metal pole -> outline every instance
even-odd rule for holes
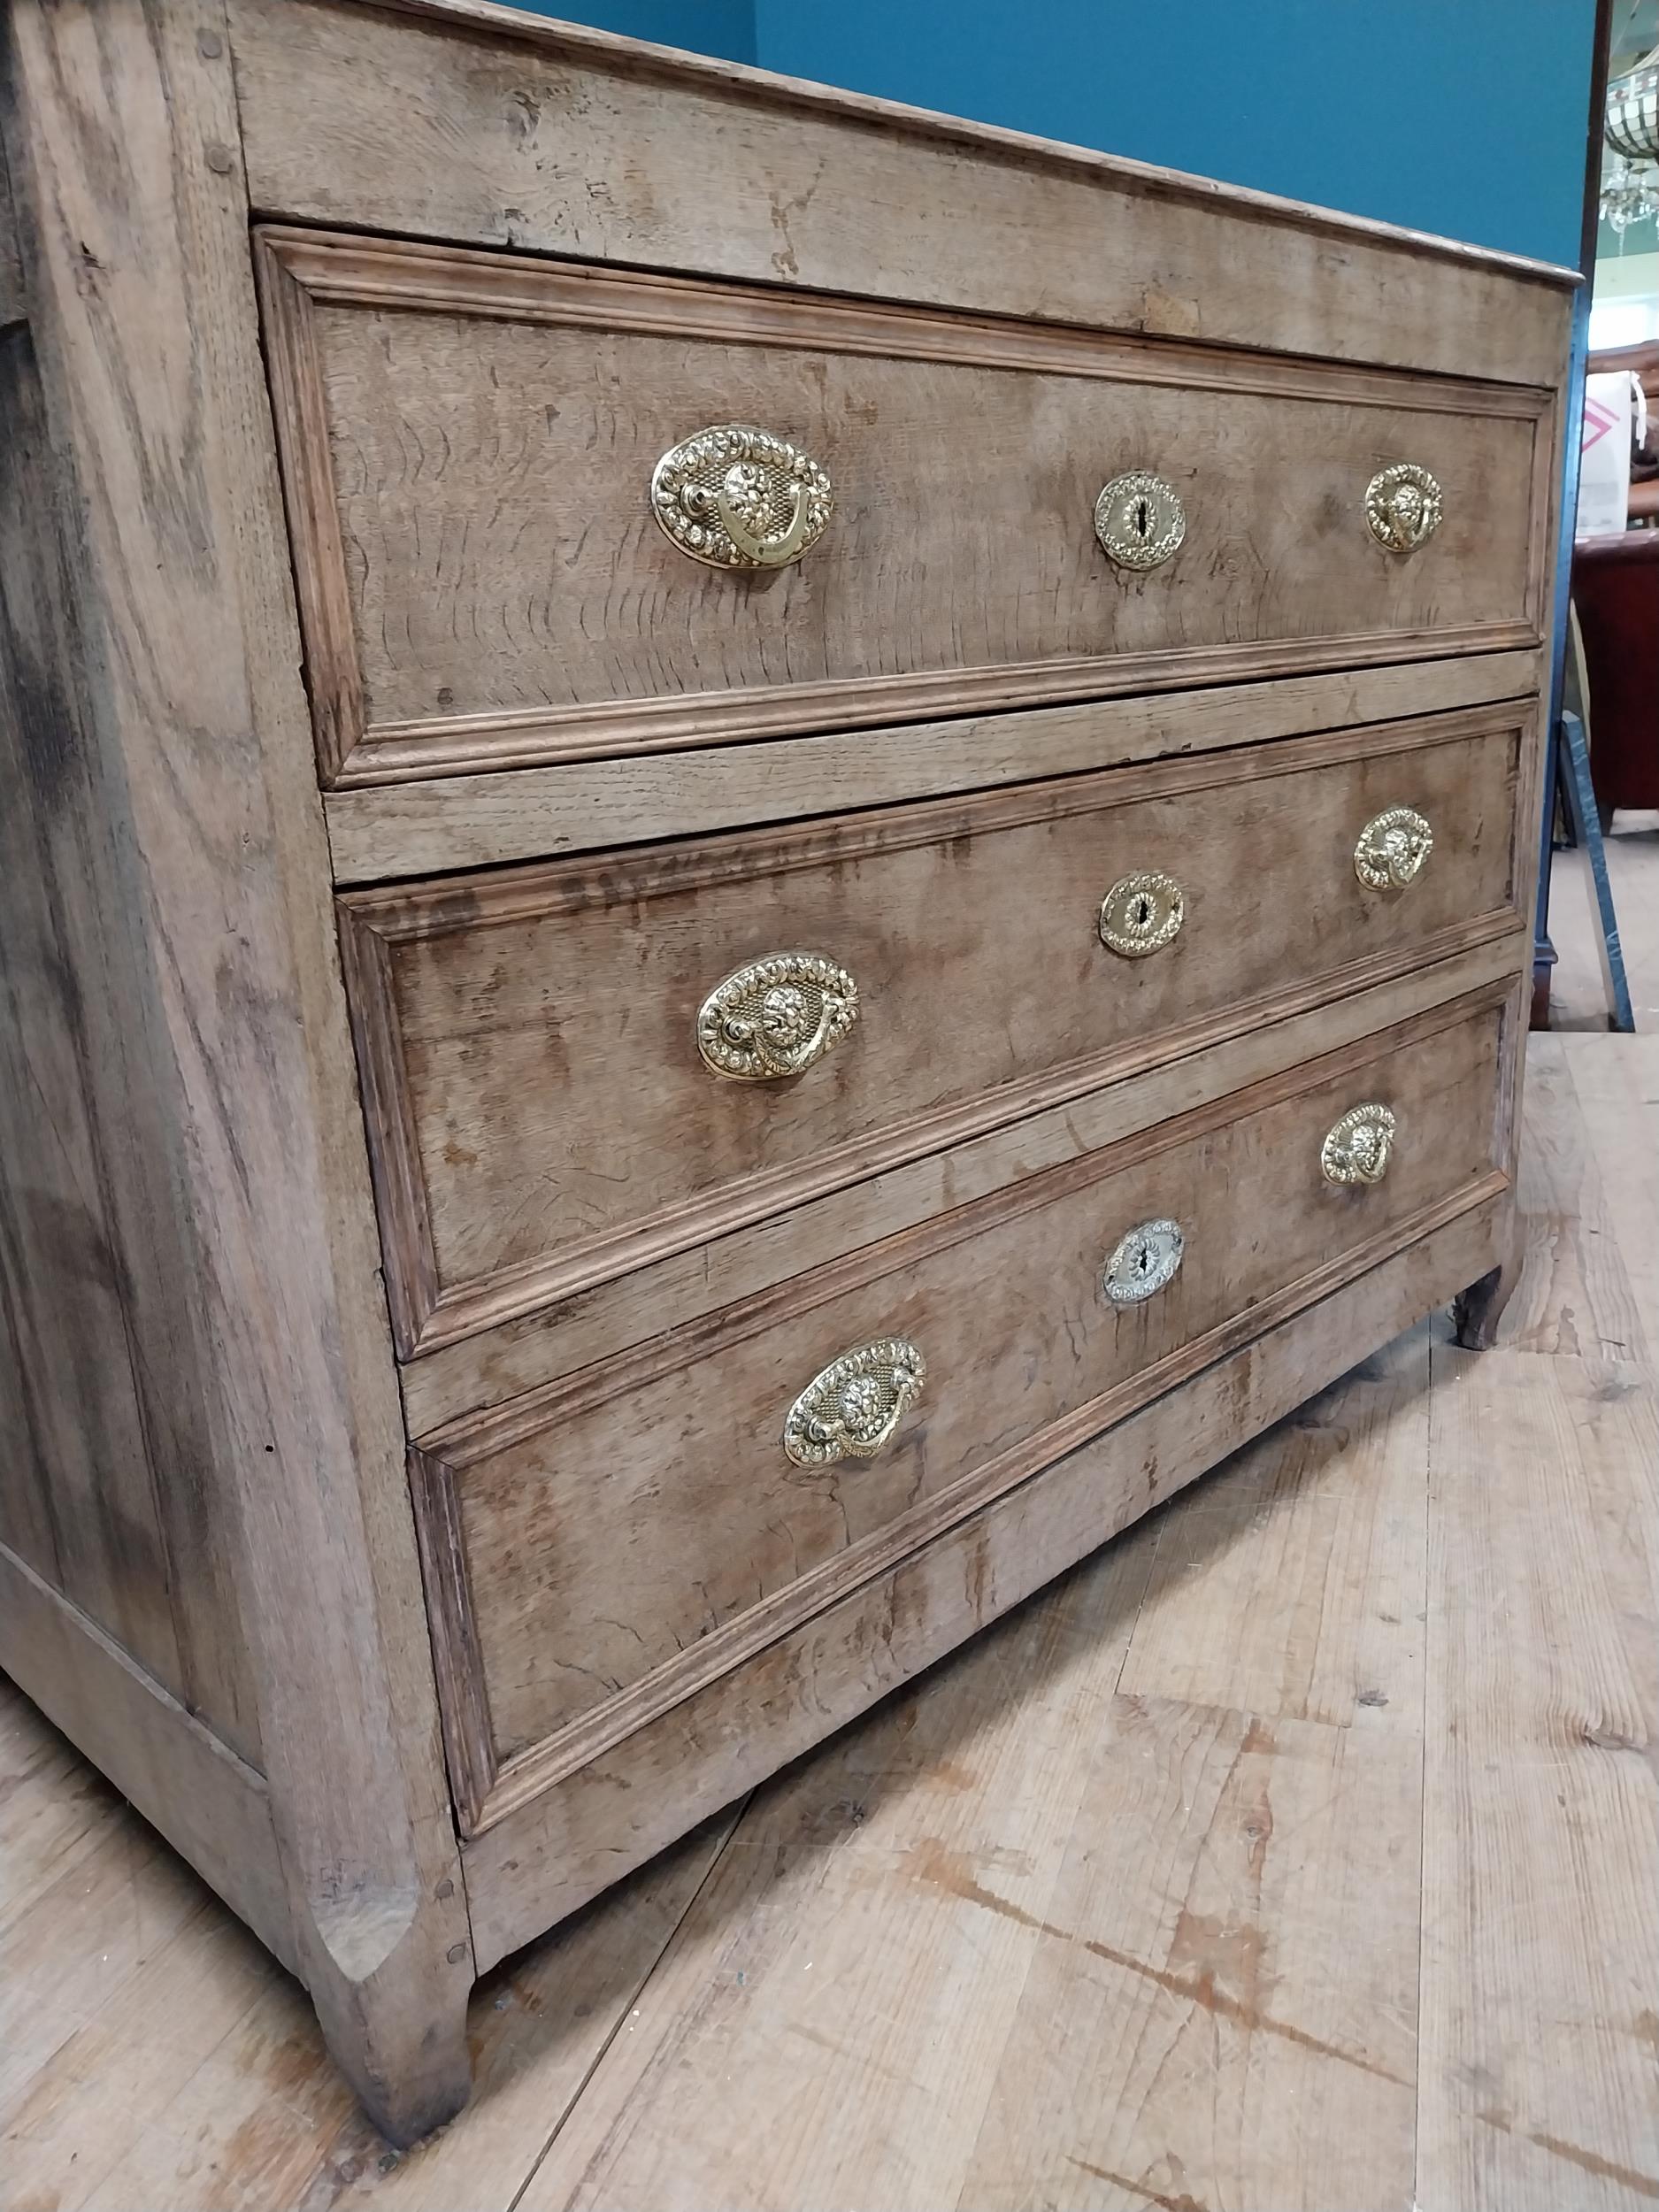
[[[1532,1025],[1547,1027],[1550,971],[1557,959],[1548,932],[1553,839],[1572,552],[1581,457],[1581,424],[1599,212],[1602,137],[1611,33],[1612,0],[1596,0],[1580,246],[1581,287],[1575,299],[1567,387],[1553,626],[1549,702],[1534,933]]]

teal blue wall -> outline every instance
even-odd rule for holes
[[[531,12],[730,60],[753,64],[757,59],[755,0],[567,0],[567,4],[541,4],[541,0],[507,0]]]
[[[1594,0],[757,0],[757,54],[764,65],[1517,252],[1578,264]]]
[[[1079,143],[1496,247],[1577,265],[1594,0],[589,0],[541,12],[579,12],[582,20],[795,74]]]

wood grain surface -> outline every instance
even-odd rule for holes
[[[196,1667],[219,1678],[201,1701],[265,1775],[296,1960],[349,2078],[390,2131],[409,2137],[453,2111],[467,2084],[462,2020],[471,1957],[441,1752],[351,1048],[342,998],[254,292],[228,30],[217,8],[147,0],[19,1],[7,12],[3,128],[29,275],[45,442],[60,482],[23,504],[40,537],[22,637],[26,666],[44,691],[9,739],[31,748],[4,833],[35,844],[3,895],[21,902],[22,1041],[43,1079],[7,1142],[49,1157],[28,1234],[38,1241],[58,1195],[55,1254],[27,1279],[37,1337],[58,1340],[38,1376],[59,1410],[102,1435],[97,1483],[129,1532],[134,1588],[163,1579],[143,1517],[119,1500],[147,1477],[133,1449],[134,1391],[160,1517],[178,1529],[166,1603],[188,1621],[201,1656],[174,1678],[192,1701]],[[95,1695],[107,1657],[58,1625],[40,1647],[10,1646],[6,1663],[65,1712],[66,1668]],[[60,1019],[38,1045],[51,979]],[[96,1380],[77,1390],[73,1360],[96,1361]],[[177,1786],[187,1787],[194,1753],[180,1743]]]
[[[342,883],[363,883],[565,854],[1010,784],[1485,703],[1536,695],[1541,662],[1536,651],[1512,651],[1261,682],[1210,684],[1185,691],[748,743],[738,757],[724,747],[331,790],[324,795],[335,878]]]
[[[1652,1630],[1659,1577],[1659,1434],[1651,1366],[1501,1350],[1474,1357],[1448,1351],[1432,1405],[1432,1536],[1428,1578],[1425,1816],[1422,1917],[1425,1985],[1418,2125],[1419,2198],[1433,2208],[1481,2200],[1539,2212],[1569,2202],[1636,2208],[1659,2198],[1659,2033],[1651,1997],[1659,1978],[1659,1924],[1647,1873],[1659,1855],[1659,1786],[1651,1750],[1659,1729],[1659,1647]],[[1495,1463],[1506,1471],[1502,1483],[1479,1480],[1478,1470]]]
[[[1593,1191],[1598,1179],[1603,1186],[1596,1212],[1609,1230],[1606,1287],[1594,1302],[1598,1318],[1578,1348],[1587,1356],[1659,1365],[1659,1179],[1644,1166],[1659,1157],[1659,1087],[1646,1060],[1637,1053],[1595,1056],[1574,1050],[1567,1059],[1572,1095],[1580,1117],[1586,1159],[1582,1174]],[[1628,1150],[1630,1162],[1596,1170],[1596,1161],[1618,1163],[1621,1150]],[[1628,1284],[1627,1294],[1617,1284],[1621,1272]]]
[[[1515,933],[1330,1003],[1322,1003],[1060,1105],[754,1224],[520,1317],[422,1354],[399,1370],[410,1434],[418,1440],[472,1412],[506,1402],[670,1329],[678,1328],[1010,1185],[1207,1105],[1313,1055],[1355,1046],[1405,1018],[1513,978],[1532,941]]]
[[[600,2100],[579,2104],[546,2176],[533,2178],[526,2202],[603,2202],[613,2192],[654,2193],[664,2202],[711,2202],[733,2191],[718,2129],[660,2080],[659,2004],[677,2009],[694,2070],[712,2046],[749,2081],[759,2109],[788,2113],[787,2124],[757,2132],[741,2202],[846,2201],[860,2197],[894,2145],[894,2093],[937,2116],[938,2134],[905,2144],[916,2190],[935,2203],[954,2201],[1041,1938],[1056,1858],[1077,1824],[1112,1722],[1110,1686],[1133,1635],[1152,1547],[1131,1535],[1087,1571],[1033,1601],[1014,1638],[995,1629],[925,1704],[903,1698],[841,1742],[833,1795],[790,1776],[750,1805],[741,1845],[726,1852],[644,1995],[629,2047],[613,2052]],[[991,1684],[1014,1665],[1044,1682],[1042,1713],[998,1711]],[[986,1865],[973,1832],[981,1791],[993,1792],[1009,1816]],[[661,2121],[642,2136],[611,2098],[625,2081]],[[856,2052],[873,2094],[845,2101],[839,2085],[842,2055]],[[703,2008],[711,1977],[741,1995],[737,2007]],[[951,2020],[964,1981],[976,1991],[971,2017]],[[987,1912],[975,1902],[992,1884],[1009,1909]]]
[[[449,1743],[470,1826],[485,1824],[927,1539],[933,1539],[1054,1457],[1435,1226],[1501,1193],[1491,1149],[1500,1021],[1491,1008],[1470,1017],[1444,1010],[1354,1052],[1333,1056],[923,1226],[824,1273],[427,1440],[417,1455],[417,1495]],[[878,1458],[801,1470],[781,1450],[784,1414],[814,1374],[850,1347],[891,1336],[916,1344],[928,1364],[923,1394]],[[1323,1135],[1347,1108],[1371,1096],[1390,1103],[1401,1123],[1395,1157],[1379,1187],[1339,1189],[1318,1171]],[[1103,1296],[1100,1273],[1118,1239],[1141,1220],[1178,1218],[1188,1254],[1172,1284],[1145,1303],[1120,1310]]]
[[[1502,708],[1015,791],[628,856],[347,896],[340,904],[396,1323],[405,1355],[469,1333],[921,1154],[1514,927],[1516,714]],[[743,964],[792,949],[829,956],[854,976],[862,1011],[850,1034],[805,1074],[779,1082],[733,1082],[710,1071],[696,1049],[697,1011],[708,993]],[[1187,918],[1172,944],[1146,958],[1128,959],[1101,941],[1100,903],[1115,880],[1144,870],[1169,872],[1182,886]],[[1403,892],[1375,892],[1356,877],[1354,845],[1368,819],[1407,802],[1434,825],[1436,847],[1422,875]]]
[[[1379,1342],[1493,1263],[1505,1234],[1502,1201],[1490,1201],[1424,1235],[1315,1309],[1269,1331],[1037,1475],[562,1780],[533,1794],[467,1845],[465,1860],[475,1942],[485,1958],[503,1955],[549,1920],[571,1910],[672,1839],[687,1812],[711,1812],[808,1747],[1213,1464],[1218,1447],[1252,1435],[1317,1390],[1319,1374],[1345,1371],[1359,1341]]]
[[[1652,1342],[1640,1188],[1620,1236],[1574,1223],[1617,1202],[1585,1164],[1586,1104],[1556,1084],[1540,1202],[1519,1193],[1520,979],[1532,856],[1568,302],[1563,274],[1191,180],[447,0],[11,0],[0,57],[0,1660],[297,1972],[342,2075],[320,2072],[294,1999],[96,1790],[60,1816],[0,1765],[0,2114],[9,2171],[50,2212],[263,2189],[319,2211],[381,2186],[537,2203],[673,2200],[714,2162],[710,2056],[755,2085],[782,2080],[795,2017],[768,1976],[736,2042],[700,2026],[674,1947],[705,1891],[764,1919],[783,1893],[728,1808],[1454,1293],[1468,1340]],[[999,1722],[1018,1801],[1006,1860],[928,1826],[907,1835],[872,1919],[825,1951],[850,1985],[883,1923],[935,1899],[953,1963],[933,1979],[887,1955],[898,2026],[855,2095],[831,2065],[726,2199],[1105,2200],[1217,2211],[1265,2193],[1335,2066],[1346,2118],[1307,2160],[1300,2200],[1411,2185],[1471,2197],[1573,2183],[1654,2190],[1629,2000],[1650,1945],[1635,1884],[1583,1921],[1594,1967],[1518,1975],[1503,1947],[1455,1945],[1478,1998],[1419,2000],[1431,2087],[1409,2057],[1409,1873],[1387,1809],[1410,1795],[1413,1744],[1378,1698],[1435,1701],[1437,1651],[1489,1712],[1486,1745],[1447,1718],[1415,1828],[1477,1807],[1424,1932],[1467,1924],[1489,1887],[1523,1930],[1492,1795],[1524,1701],[1495,1673],[1490,1626],[1532,1547],[1484,1540],[1470,1624],[1449,1621],[1420,1667],[1404,1622],[1436,1563],[1408,1521],[1330,1513],[1273,1572],[1286,1618],[1371,1586],[1380,1614],[1270,1679],[1271,1646],[1232,1582],[1160,1564],[1145,1538],[1099,1584],[1111,1618],[1030,1740]],[[1620,1640],[1652,1585],[1645,1539],[1610,1566],[1585,1533],[1651,1444],[1643,1374],[1590,1362],[1540,1394],[1579,1535],[1563,1542],[1563,1586],[1620,1624],[1578,1678],[1533,1663],[1546,1744],[1570,1701],[1566,1741],[1611,1757],[1550,1846],[1577,1878],[1651,1825],[1648,1689]],[[841,510],[814,557],[741,581],[685,564],[645,505],[651,463],[702,420],[756,417],[815,450]],[[859,975],[865,1016],[847,1046],[788,1093],[713,1102],[690,1057],[696,1006],[739,961],[805,932]],[[887,1459],[784,1479],[781,1407],[852,1338],[925,1339],[929,1389]],[[474,1977],[702,1821],[720,1823],[660,1872],[633,1932],[596,1913],[525,1986],[553,2024],[542,2104],[510,2014],[511,1972],[465,2017]],[[1438,1474],[1489,1432],[1516,1448],[1525,1391],[1415,1426],[1412,1377],[1432,1394],[1440,1337],[1371,1370],[1363,1402]],[[1175,561],[1136,580],[1107,567],[1089,524],[1099,481],[1127,466],[1180,488],[1188,534]],[[1158,866],[1186,879],[1187,925],[1166,958],[1105,974],[1094,917],[1112,878]],[[1192,1256],[1167,1302],[1119,1317],[1099,1302],[1104,1252],[1136,1217],[1191,1215]],[[1446,485],[1439,534],[1406,560],[1366,536],[1365,480],[1386,463],[1425,461]],[[1363,1090],[1402,1116],[1389,1179],[1339,1193],[1317,1178],[1317,1138]],[[1415,803],[1437,836],[1430,872],[1372,906],[1354,881],[1360,822]],[[375,2149],[445,2123],[477,2053],[495,2104],[493,2149],[426,2165]],[[1072,2016],[1091,2079],[1117,2084],[1102,2125],[1041,2086],[1048,2023]],[[948,2112],[949,2148],[885,2163],[884,2074]],[[1276,1978],[1348,1936],[1351,1971],[1294,2011]],[[1187,2083],[1225,2034],[1207,2132],[1185,2120]],[[1325,1445],[1286,1454],[1285,1497],[1318,1490]],[[402,1403],[396,1352],[455,1354]],[[1275,1793],[1324,1876],[1272,1848]],[[1552,1648],[1561,1631],[1536,1596],[1510,1609]],[[838,2110],[871,2124],[826,2160]]]
[[[27,307],[20,260],[20,247],[4,158],[0,152],[0,332],[27,318]]]
[[[1510,1311],[1532,1348],[1450,1355],[1440,1313],[764,1787],[741,1814],[637,1873],[481,1981],[469,2016],[480,2085],[469,2113],[411,2154],[393,2153],[352,2105],[297,1989],[25,1701],[0,1686],[0,1924],[15,2067],[0,2115],[7,2186],[19,2205],[175,2206],[184,2212],[592,2203],[643,2212],[813,2202],[830,2212],[1015,2205],[1352,2212],[1415,2201],[1429,2212],[1631,2212],[1659,2188],[1652,2008],[1655,1789],[1639,1733],[1652,1697],[1650,1366],[1556,1349],[1629,1309],[1650,1185],[1643,1101],[1659,1087],[1653,1038],[1533,1037],[1532,1077],[1548,1076],[1554,1151],[1581,1156],[1579,1215],[1522,1170],[1546,1208]],[[1103,1514],[1109,1493],[1097,1463],[1078,1510]],[[1587,1282],[1575,1248],[1609,1255]],[[1489,1263],[1465,1248],[1445,1272]]]
[[[327,780],[523,764],[1194,681],[1272,672],[1294,643],[1298,670],[1536,642],[1548,391],[1381,374],[1052,329],[821,301],[276,231],[261,235],[261,265],[319,749]],[[649,494],[658,457],[695,430],[726,422],[757,424],[797,443],[829,472],[836,510],[823,540],[795,566],[747,576],[690,560],[654,523]],[[1186,505],[1186,540],[1171,560],[1147,574],[1114,568],[1094,537],[1094,501],[1105,480],[1136,467],[1164,476]],[[1376,470],[1403,458],[1427,467],[1445,488],[1444,521],[1426,546],[1404,558],[1379,548],[1364,522],[1364,488]]]
[[[274,1816],[265,1779],[197,1717],[178,1702],[110,1634],[4,1547],[0,1546],[0,1665],[65,1731],[162,1837],[204,1874],[285,1966],[296,1967],[297,1953]]]
[[[129,924],[123,887],[126,805],[119,772],[96,746],[90,628],[80,609],[72,563],[78,490],[53,446],[33,332],[19,321],[0,336],[0,414],[6,423],[6,465],[0,472],[0,926],[4,958],[0,1099],[6,1172],[0,1181],[0,1425],[10,1440],[0,1497],[0,1542],[115,1638],[168,1694],[201,1713],[227,1744],[257,1763],[258,1729],[247,1647],[229,1577],[234,1507],[213,1482],[203,1408],[170,1383],[183,1323],[161,1273],[189,1274],[188,1240],[168,1211],[169,1080],[158,1044],[162,982],[155,957]]]
[[[1574,274],[1102,155],[532,19],[518,11],[466,4],[385,9],[346,0],[234,0],[232,27],[253,205],[263,213],[311,222],[710,275],[1536,385],[1561,374]]]

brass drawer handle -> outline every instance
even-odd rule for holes
[[[1185,896],[1175,879],[1161,872],[1139,872],[1124,877],[1111,886],[1099,911],[1099,934],[1108,948],[1128,958],[1145,957],[1173,941],[1185,920]]]
[[[725,978],[702,1003],[696,1023],[697,1043],[703,1060],[715,1073],[738,1080],[772,1080],[799,1074],[822,1058],[852,1029],[860,1013],[857,987],[850,973],[826,957],[808,952],[784,952],[749,964]]]
[[[718,568],[751,570],[780,568],[798,560],[818,540],[832,517],[833,499],[830,480],[823,468],[799,448],[760,427],[727,423],[704,428],[669,449],[657,463],[651,483],[651,510],[671,541],[693,558]]]
[[[1409,807],[1397,805],[1373,818],[1362,830],[1354,852],[1354,867],[1360,882],[1375,890],[1400,889],[1410,884],[1421,872],[1432,849],[1433,840],[1430,824],[1424,816]]]
[[[818,1374],[789,1407],[781,1437],[786,1455],[796,1464],[810,1467],[829,1464],[847,1457],[867,1458],[879,1452],[891,1438],[903,1415],[918,1399],[926,1378],[926,1362],[918,1348],[908,1340],[889,1338],[851,1348]]]
[[[1341,1186],[1379,1185],[1388,1171],[1397,1118],[1389,1107],[1371,1101],[1350,1109],[1333,1125],[1324,1140],[1319,1161],[1324,1174],[1329,1181]]]
[[[1371,477],[1364,494],[1364,511],[1368,526],[1376,542],[1392,554],[1409,555],[1422,547],[1439,527],[1443,515],[1443,496],[1440,485],[1430,472],[1414,464],[1400,463],[1383,469]]]
[[[1102,1273],[1102,1288],[1110,1302],[1122,1306],[1140,1303],[1168,1286],[1179,1271],[1184,1256],[1184,1234],[1179,1223],[1167,1217],[1139,1223],[1121,1238],[1106,1262]]]
[[[1116,565],[1138,572],[1146,572],[1169,560],[1185,540],[1186,522],[1184,505],[1172,486],[1162,478],[1145,471],[1133,471],[1111,479],[1099,493],[1094,508],[1094,526],[1099,543]]]

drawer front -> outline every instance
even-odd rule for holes
[[[395,1319],[404,1354],[447,1341],[762,1216],[1236,1031],[1455,952],[1513,926],[1514,794],[1520,710],[1512,707],[1043,784],[772,833],[741,835],[342,899],[340,915],[365,1074]],[[1432,849],[1411,881],[1362,881],[1355,855],[1365,828],[1404,808],[1430,826]]]
[[[519,258],[266,232],[260,256],[313,696],[326,778],[350,781],[527,763],[1535,642],[1548,468],[1543,392],[1227,353],[1132,338],[528,263]],[[658,466],[701,431],[734,424],[785,442],[803,457],[751,508],[726,482],[728,456]],[[1410,551],[1380,543],[1367,516],[1371,480],[1404,467],[1438,485],[1438,527]],[[1141,472],[1165,486],[1146,510],[1132,486],[1095,526],[1103,488]],[[765,472],[770,446],[729,465]]]
[[[1109,1422],[1505,1186],[1495,1152],[1503,1014],[1487,992],[1485,1004],[1464,1002],[1019,1186],[430,1440],[416,1455],[416,1486],[452,1747],[472,1819],[490,1816],[495,1794],[570,1768]]]

